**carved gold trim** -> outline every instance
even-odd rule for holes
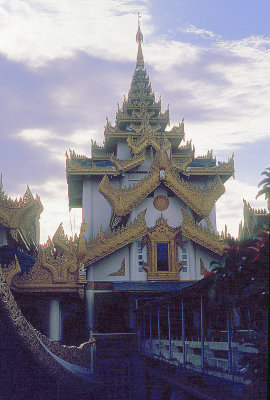
[[[200,216],[209,216],[210,213],[213,207],[216,202],[221,196],[225,192],[225,188],[219,176],[215,176],[214,180],[212,185],[207,187],[202,188],[193,186],[189,184],[174,173],[170,172],[166,175],[165,184],[194,211]]]
[[[113,154],[110,159],[110,160],[115,166],[117,170],[117,171],[122,172],[129,170],[138,166],[142,164],[145,160],[146,156],[145,152],[143,152],[139,155],[137,155],[132,158],[133,159],[127,160],[118,160]]]
[[[169,201],[168,197],[167,197],[163,195],[159,195],[154,198],[153,204],[156,209],[160,211],[162,211],[166,210],[169,206]]]
[[[101,226],[100,233],[97,237],[90,241],[86,243],[86,254],[84,260],[84,264],[88,266],[127,245],[144,235],[146,231],[146,227],[145,216],[146,210],[144,210],[135,218],[134,222],[130,223],[128,226],[119,228],[113,232],[103,232]]]
[[[106,152],[104,146],[101,146],[97,145],[96,141],[95,141],[91,139],[91,156],[93,160],[110,160],[112,153],[110,152]]]
[[[162,214],[161,213],[161,218],[158,219],[154,227],[148,228],[146,234],[142,240],[142,247],[146,246],[147,250],[147,263],[142,264],[144,268],[147,272],[147,280],[179,280],[179,273],[183,266],[183,263],[178,260],[178,246],[182,247],[181,232],[181,227],[173,228],[168,225]],[[160,242],[168,243],[168,250],[169,264],[168,271],[157,271],[157,249],[156,245]]]
[[[144,162],[146,157],[145,152],[143,152],[139,155],[135,155],[132,159],[126,160],[119,160],[111,153],[109,159],[115,166],[102,167],[95,165],[94,159],[88,159],[94,164],[91,166],[84,166],[77,160],[86,159],[88,157],[81,156],[77,156],[75,153],[71,152],[69,157],[66,153],[66,171],[68,175],[74,174],[79,175],[110,175],[117,176],[122,172],[127,171],[140,165]],[[108,158],[100,156],[95,156],[95,158],[103,160]]]
[[[180,124],[180,121],[178,126],[173,126],[171,130],[169,131],[165,131],[165,134],[169,137],[173,136],[177,136],[181,138],[182,139],[184,139],[185,135],[184,126],[184,120],[183,118]]]
[[[96,238],[86,242],[83,233],[86,224],[82,224],[80,236],[68,239],[63,230],[62,225],[60,225],[52,240],[50,238],[46,244],[41,247],[38,257],[31,271],[21,277],[15,276],[12,280],[11,286],[15,291],[54,292],[67,292],[71,291],[76,292],[80,292],[85,282],[85,277],[81,275],[82,268],[91,264],[103,258],[143,236],[146,233],[145,210],[138,215],[134,222],[125,227],[122,227],[112,232],[103,232],[102,227]]]
[[[208,216],[217,200],[225,191],[225,187],[218,176],[215,177],[212,186],[201,188],[191,185],[183,179],[180,178],[173,170],[173,165],[167,155],[165,150],[161,149],[156,155],[156,159],[152,165],[149,174],[136,184],[127,188],[119,188],[112,186],[107,176],[104,176],[99,186],[100,193],[104,196],[111,206],[114,212],[119,216],[123,216],[127,214],[138,204],[152,192],[162,182],[168,187],[193,210],[200,216]]]
[[[80,235],[69,239],[64,233],[62,225],[61,223],[51,241],[50,237],[45,245],[40,246],[40,250],[36,261],[30,272],[23,275],[23,277],[15,277],[12,281],[12,288],[17,291],[40,291],[44,292],[57,291],[80,291],[82,282],[78,278],[78,272],[82,265],[86,250],[86,246],[83,232],[85,228],[84,224],[82,224]]]
[[[197,168],[191,167],[187,168],[186,173],[186,175],[234,175],[235,170],[234,167],[234,159],[232,155],[231,159],[230,157],[227,162],[224,162],[216,166],[210,167],[209,166]]]
[[[114,167],[110,166],[106,167],[100,167],[95,165],[93,160],[93,165],[91,166],[85,166],[81,165],[80,160],[87,159],[87,157],[83,156],[76,155],[75,152],[70,151],[70,155],[69,156],[67,152],[66,154],[66,173],[69,175],[75,174],[78,175],[102,175],[106,174],[113,175],[117,175],[118,171]]]
[[[258,231],[258,226],[261,226],[261,230],[268,230],[270,222],[270,214],[268,210],[264,209],[259,209],[251,208],[250,204],[243,198],[243,210],[244,222],[241,221],[239,225],[239,239],[244,239],[251,236],[256,234]],[[223,236],[228,237],[227,232],[227,227],[225,224],[225,235],[222,231]]]
[[[159,138],[153,134],[146,134],[142,136],[137,140],[133,139],[131,135],[127,137],[127,143],[130,148],[135,155],[139,154],[145,150],[148,146],[152,146],[156,151],[160,150],[162,145],[164,146],[165,150],[168,150],[171,146],[170,142],[169,141],[166,137],[163,138],[163,142],[161,145]],[[151,129],[153,129],[152,126]]]
[[[26,319],[22,313],[15,300],[4,277],[2,268],[0,266],[0,302],[3,309],[6,313],[10,322],[13,326],[18,335],[21,342],[33,355],[38,361],[42,365],[51,373],[55,374],[60,372],[70,378],[74,377],[71,373],[66,370],[62,365],[53,358],[49,351],[55,355],[70,363],[89,368],[90,362],[90,350],[91,346],[95,345],[95,341],[90,341],[81,345],[80,347],[72,346],[64,346],[57,342],[52,341],[47,337],[35,329],[33,327]]]
[[[125,276],[125,257],[122,261],[121,266],[118,270],[109,274],[108,276]]]
[[[3,269],[3,274],[6,281],[9,286],[10,286],[13,278],[15,276],[21,272],[21,268],[20,267],[19,262],[16,255],[14,260],[8,267]],[[0,263],[0,267],[1,269],[1,265]]]
[[[28,186],[23,198],[13,200],[4,194],[4,192],[0,191],[0,223],[4,226],[10,229],[10,232],[14,240],[18,241],[20,235],[28,248],[32,245],[38,246],[39,240],[39,221],[40,215],[43,209],[39,196],[34,198]],[[34,224],[34,230],[33,227],[33,222]]]
[[[222,241],[219,236],[214,233],[208,228],[203,227],[200,225],[195,223],[192,219],[190,215],[183,209],[181,209],[183,217],[182,230],[183,235],[184,235],[193,241],[215,253],[222,255],[226,246],[225,242]]]
[[[187,155],[183,154],[185,155],[181,155],[181,158],[178,154],[176,158],[173,154],[172,157],[173,165],[175,169],[181,172],[187,171],[186,170],[187,166],[192,162],[192,158],[191,155]]]
[[[114,212],[119,216],[123,216],[129,213],[132,209],[158,186],[159,182],[159,174],[152,175],[154,176],[149,175],[145,177],[142,181],[139,181],[137,185],[130,186],[126,189],[119,188],[112,186],[107,176],[104,176],[99,186],[99,191],[106,199],[110,204]]]

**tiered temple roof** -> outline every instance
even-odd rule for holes
[[[91,175],[103,175],[116,176],[122,173],[140,165],[144,162],[146,149],[150,148],[155,152],[159,151],[162,147],[171,151],[171,159],[174,169],[182,178],[189,179],[198,176],[218,176],[223,183],[234,174],[234,161],[232,156],[227,162],[219,163],[213,156],[212,151],[208,151],[207,155],[202,157],[195,157],[195,148],[188,141],[185,146],[179,144],[185,139],[184,119],[177,125],[168,130],[168,126],[170,122],[169,107],[162,113],[161,108],[161,98],[157,102],[147,73],[144,64],[142,49],[143,36],[139,25],[136,37],[138,48],[136,67],[132,78],[131,85],[128,95],[124,100],[121,109],[118,104],[115,126],[107,118],[104,134],[104,141],[102,147],[91,141],[91,157],[80,156],[72,152],[66,155],[66,168],[69,190],[70,207],[81,207],[82,176]],[[130,148],[131,160],[116,160],[116,150],[118,142],[126,142]]]

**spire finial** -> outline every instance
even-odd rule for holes
[[[138,13],[138,28],[136,36],[136,41],[137,43],[142,42],[143,42],[143,35],[140,28],[140,20],[141,16],[139,12]]]
[[[141,16],[139,12],[138,14],[138,29],[136,35],[136,41],[138,44],[137,61],[136,68],[139,67],[144,67],[144,61],[142,51],[141,44],[143,41],[143,35],[140,28],[140,20]]]

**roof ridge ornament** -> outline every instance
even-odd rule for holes
[[[136,69],[139,68],[144,68],[144,61],[141,44],[143,41],[143,35],[140,28],[140,20],[141,16],[139,12],[138,14],[138,29],[136,35],[136,41],[138,44],[137,61],[136,65]]]

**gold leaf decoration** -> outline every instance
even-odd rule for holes
[[[28,248],[34,243],[37,247],[39,242],[39,221],[40,215],[43,210],[43,207],[39,197],[34,198],[28,186],[23,198],[13,200],[5,195],[1,189],[0,192],[0,223],[5,227],[9,228],[11,234],[15,241],[18,241],[20,236]]]
[[[168,197],[167,197],[163,195],[159,195],[154,198],[153,204],[156,209],[160,211],[162,211],[166,210],[169,206],[169,201]]]
[[[134,222],[131,222],[127,227],[121,227],[116,230],[112,232],[103,232],[101,227],[100,234],[90,241],[86,243],[86,253],[84,263],[86,266],[90,265],[99,260],[114,252],[119,249],[129,244],[135,240],[141,237],[145,234],[147,227],[146,228],[145,216],[146,210],[144,210],[135,218]]]
[[[178,246],[182,247],[181,231],[181,227],[173,228],[168,225],[162,214],[161,216],[156,222],[155,226],[147,229],[147,232],[142,241],[142,247],[146,246],[147,252],[147,263],[142,264],[144,268],[147,272],[147,280],[179,280],[179,273],[183,266],[182,262],[178,261]],[[168,243],[168,271],[157,271],[157,248],[156,246],[158,242],[163,242]]]
[[[207,187],[201,188],[190,184],[186,181],[178,176],[173,170],[173,165],[163,147],[157,154],[149,173],[140,181],[135,185],[126,188],[114,187],[110,182],[108,176],[104,176],[99,186],[99,191],[106,199],[110,204],[114,212],[119,216],[127,215],[131,210],[145,198],[163,182],[169,188],[193,210],[200,216],[208,216],[217,200],[225,191],[225,187],[218,176],[215,177],[212,185]]]
[[[190,215],[182,208],[183,221],[182,226],[182,233],[187,237],[195,242],[217,254],[222,255],[224,252],[226,246],[225,242],[222,241],[219,236],[214,233],[211,229],[203,227],[200,225],[195,223],[192,219]]]
[[[116,272],[113,272],[108,275],[109,276],[125,276],[125,257],[122,261],[121,266]]]

